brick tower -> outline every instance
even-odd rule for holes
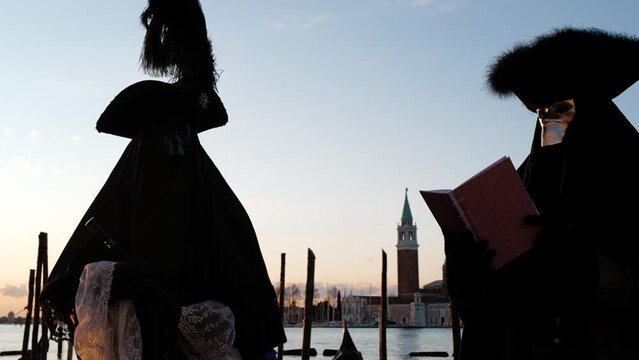
[[[417,228],[414,223],[407,196],[407,189],[406,189],[404,205],[400,222],[397,228],[398,235],[397,244],[398,278],[398,296],[403,300],[413,300],[413,293],[419,290],[418,246],[416,232]]]

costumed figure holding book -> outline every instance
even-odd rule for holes
[[[264,359],[268,351],[285,341],[274,289],[270,282],[255,233],[247,213],[199,142],[197,133],[226,124],[228,116],[216,90],[217,74],[201,6],[198,0],[150,0],[141,17],[146,33],[141,60],[143,68],[152,75],[172,77],[171,83],[148,80],[129,85],[113,99],[97,122],[97,131],[125,137],[131,140],[109,177],[75,230],[54,267],[41,295],[46,322],[52,330],[62,326],[66,332],[60,338],[73,339],[77,354],[84,360],[113,359]]]
[[[514,95],[535,115],[536,125],[530,154],[517,170],[540,215],[521,219],[542,229],[530,250],[495,271],[490,261],[495,254],[485,242],[476,242],[470,234],[455,234],[445,229],[446,269],[450,296],[464,323],[461,359],[639,359],[639,175],[635,168],[639,163],[639,134],[611,100],[639,80],[639,39],[596,29],[563,28],[538,37],[530,43],[522,43],[498,57],[489,69],[488,80],[492,92],[502,97]],[[507,241],[518,242],[517,237]]]

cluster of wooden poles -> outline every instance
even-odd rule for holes
[[[301,354],[301,360],[309,360],[311,353],[311,334],[313,314],[314,281],[315,263],[315,256],[311,249],[308,249],[307,262],[307,276],[305,294],[305,301],[303,327],[303,334]],[[386,325],[388,317],[387,270],[387,254],[382,249],[381,295],[380,303],[379,326],[379,360],[387,360]],[[460,332],[459,321],[456,312],[452,308],[453,332],[453,354],[454,360],[458,360],[460,352]],[[281,253],[281,262],[279,298],[280,316],[284,322],[284,318],[285,274],[285,261],[286,253]],[[282,360],[284,352],[283,345],[279,345],[277,353],[278,355],[278,360]]]
[[[46,282],[48,278],[48,237],[47,233],[41,232],[38,237],[39,242],[38,249],[36,270],[30,269],[29,274],[28,301],[26,309],[26,315],[25,324],[21,354],[21,360],[46,360],[49,346],[48,328],[41,317],[42,312],[41,305],[39,300],[42,287]],[[72,359],[73,353],[73,349],[71,343],[69,343],[67,357],[68,360]],[[58,342],[58,358],[62,358],[62,342]],[[30,327],[33,323],[33,328]],[[31,343],[31,348],[28,347]]]

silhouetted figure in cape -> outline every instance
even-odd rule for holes
[[[639,163],[639,134],[611,100],[639,79],[639,41],[634,37],[610,33],[596,29],[563,28],[538,37],[532,42],[520,44],[498,57],[489,70],[488,80],[491,90],[501,97],[516,95],[530,111],[536,113],[537,122],[530,153],[518,170],[540,213],[539,217],[527,220],[543,227],[542,234],[531,251],[496,272],[489,267],[490,249],[475,244],[470,237],[456,237],[446,232],[447,277],[450,294],[465,324],[461,353],[462,359],[639,359],[639,205],[639,176],[635,168]]]
[[[195,359],[206,345],[199,344],[185,348],[185,314],[224,312],[226,330],[222,331],[244,359],[264,359],[266,352],[285,340],[274,291],[268,276],[255,233],[247,213],[199,142],[197,133],[226,124],[226,111],[216,91],[217,74],[202,10],[197,0],[151,0],[141,17],[146,33],[142,57],[143,68],[153,75],[170,76],[173,82],[142,81],[127,87],[110,103],[97,122],[97,131],[130,138],[130,142],[101,190],[80,222],[53,269],[42,295],[46,320],[51,329],[63,323],[68,325],[69,337],[82,319],[78,319],[74,300],[82,299],[78,287],[82,273],[81,289],[99,301],[101,296],[89,293],[92,285],[106,279],[110,285],[108,304],[113,305],[132,300],[141,332],[143,359]],[[110,249],[103,244],[104,235],[84,225],[92,217],[118,245]],[[191,340],[207,342],[206,328],[203,336],[191,334]],[[94,268],[84,268],[89,263],[99,264]],[[230,349],[225,358],[233,358]]]

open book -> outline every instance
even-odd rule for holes
[[[526,216],[538,214],[535,206],[509,157],[503,157],[475,175],[454,189],[424,191],[420,192],[436,220],[441,227],[457,233],[469,230],[476,239],[485,239],[496,252],[493,264],[495,268],[499,268],[530,249],[539,233],[539,227],[523,223]]]

